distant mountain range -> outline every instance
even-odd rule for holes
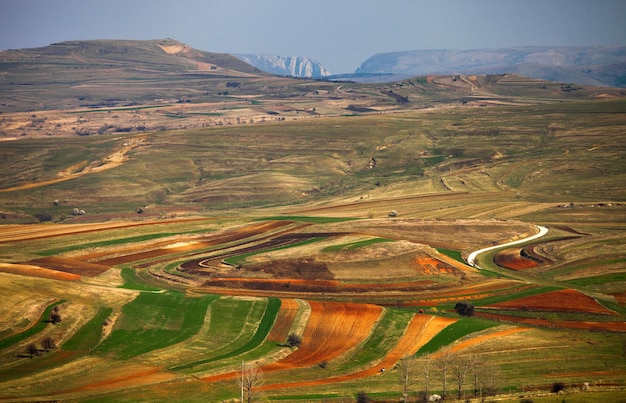
[[[375,81],[391,81],[408,77],[435,74],[500,74],[507,73],[523,75],[528,77],[560,82],[568,82],[585,85],[620,87],[626,87],[626,46],[586,46],[584,47],[528,47],[468,50],[417,50],[375,54],[363,62],[353,75],[342,75],[340,78]]]
[[[264,54],[232,54],[243,61],[264,71],[278,75],[305,78],[311,78],[318,79],[330,76],[330,72],[322,65],[318,62],[309,58],[297,56],[283,56]]]

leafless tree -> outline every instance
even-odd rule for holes
[[[424,395],[426,399],[429,396],[430,392],[430,379],[432,363],[430,356],[426,356],[425,360],[422,365],[422,372],[424,376]]]
[[[239,383],[241,390],[242,398],[244,402],[251,403],[260,400],[258,389],[263,383],[263,377],[262,372],[254,363],[248,363],[244,364],[242,361],[241,375],[240,376]]]
[[[435,367],[439,370],[441,378],[442,390],[442,397],[445,401],[447,392],[447,386],[448,376],[451,370],[452,364],[455,358],[455,353],[450,349],[446,349],[434,360]]]
[[[32,358],[36,355],[38,355],[40,354],[39,350],[35,344],[33,343],[32,343],[28,345],[27,344],[26,351],[30,356],[30,358]]]
[[[456,382],[457,390],[457,399],[461,401],[462,395],[463,387],[465,383],[468,373],[471,367],[471,361],[468,357],[458,356],[453,360],[451,367],[452,373]]]
[[[46,337],[42,340],[41,344],[43,349],[47,352],[56,348],[56,344],[54,340],[50,337]]]
[[[484,390],[487,395],[492,396],[496,394],[498,390],[501,386],[501,374],[498,367],[495,365],[490,363],[486,363],[483,367],[483,374],[481,384]]]
[[[417,369],[417,365],[416,360],[413,356],[407,356],[402,359],[399,363],[400,384],[402,388],[403,398],[403,402],[408,402],[408,398],[409,388],[415,381]]]
[[[474,397],[476,398],[482,395],[481,386],[481,382],[484,372],[485,366],[485,362],[482,356],[477,354],[473,354],[470,358],[471,364],[471,368],[470,370],[473,382],[474,392]]]

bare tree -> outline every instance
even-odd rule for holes
[[[30,358],[32,358],[36,355],[39,355],[39,350],[35,344],[34,343],[30,343],[26,348],[26,353],[30,355]]]
[[[424,377],[424,401],[427,401],[430,394],[430,376],[432,371],[433,362],[429,355],[425,355],[422,364],[420,368],[422,372],[421,372]]]
[[[496,394],[501,385],[501,374],[499,368],[495,365],[490,363],[486,363],[483,367],[483,376],[481,382],[483,388],[487,395],[492,396]]]
[[[469,358],[465,357],[457,357],[453,361],[451,367],[452,373],[456,381],[457,389],[457,399],[461,401],[462,395],[462,391],[469,371],[471,367],[471,362]]]
[[[254,363],[247,363],[245,364],[242,362],[241,374],[239,382],[241,388],[242,402],[252,403],[260,400],[258,389],[263,383],[263,377],[262,372]]]
[[[447,392],[447,382],[449,373],[456,354],[450,349],[445,349],[434,361],[436,368],[440,371],[442,388],[442,398],[445,400]]]
[[[474,394],[475,398],[482,396],[481,383],[481,379],[483,375],[485,364],[485,362],[482,356],[477,354],[473,354],[470,358],[471,364],[471,368],[470,370],[473,382]]]
[[[56,348],[56,344],[54,340],[50,337],[46,337],[42,340],[41,344],[43,349],[47,352]]]
[[[416,359],[412,356],[407,356],[402,359],[399,363],[400,384],[402,388],[403,398],[403,402],[408,402],[408,397],[409,387],[414,383],[416,375],[417,370],[417,366]]]

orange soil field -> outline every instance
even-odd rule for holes
[[[378,305],[347,303],[310,301],[311,313],[307,324],[302,336],[302,344],[296,351],[284,358],[274,363],[261,367],[263,373],[315,366],[324,361],[329,361],[340,356],[360,343],[368,336],[382,312],[382,308]],[[205,377],[201,379],[210,383],[234,378],[238,376],[239,372],[233,372]]]
[[[277,342],[284,342],[288,336],[299,308],[297,301],[293,299],[282,299],[279,312],[274,324],[267,338],[268,341]]]
[[[290,388],[305,387],[348,381],[377,375],[384,369],[391,368],[400,360],[404,357],[414,354],[424,345],[443,329],[456,321],[455,319],[418,314],[415,314],[412,319],[402,337],[394,347],[382,360],[371,367],[367,369],[344,375],[314,380],[297,382],[264,385],[259,388],[261,390],[270,390]]]
[[[452,346],[451,349],[452,352],[457,352],[464,349],[478,344],[485,341],[493,338],[502,337],[513,334],[525,331],[530,330],[530,328],[520,327],[515,327],[494,332],[466,340]],[[435,359],[442,355],[443,351],[432,355],[431,357]]]
[[[132,372],[122,376],[118,376],[92,383],[82,386],[59,392],[56,394],[62,394],[86,391],[105,391],[129,388],[152,383],[166,382],[175,379],[178,375],[171,373],[165,372],[160,368],[156,367],[154,368],[144,369],[137,372]]]
[[[524,270],[536,267],[540,264],[534,260],[528,258],[521,255],[521,249],[517,248],[512,248],[510,249],[506,249],[498,252],[493,261],[498,265],[505,268],[515,270]]]
[[[81,279],[81,275],[69,273],[45,268],[33,265],[20,264],[0,263],[0,272],[4,272],[9,273],[27,276],[38,277],[51,279],[65,281],[75,281]]]
[[[589,313],[611,315],[617,315],[617,313],[606,308],[601,305],[593,298],[572,289],[559,290],[498,303],[486,306],[490,308],[515,309],[577,313]]]

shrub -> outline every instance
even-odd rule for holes
[[[551,390],[552,393],[558,393],[563,390],[565,389],[565,384],[561,382],[556,382],[554,383],[553,384]]]
[[[457,313],[462,316],[474,316],[474,306],[471,304],[463,302],[457,302],[454,308]]]

